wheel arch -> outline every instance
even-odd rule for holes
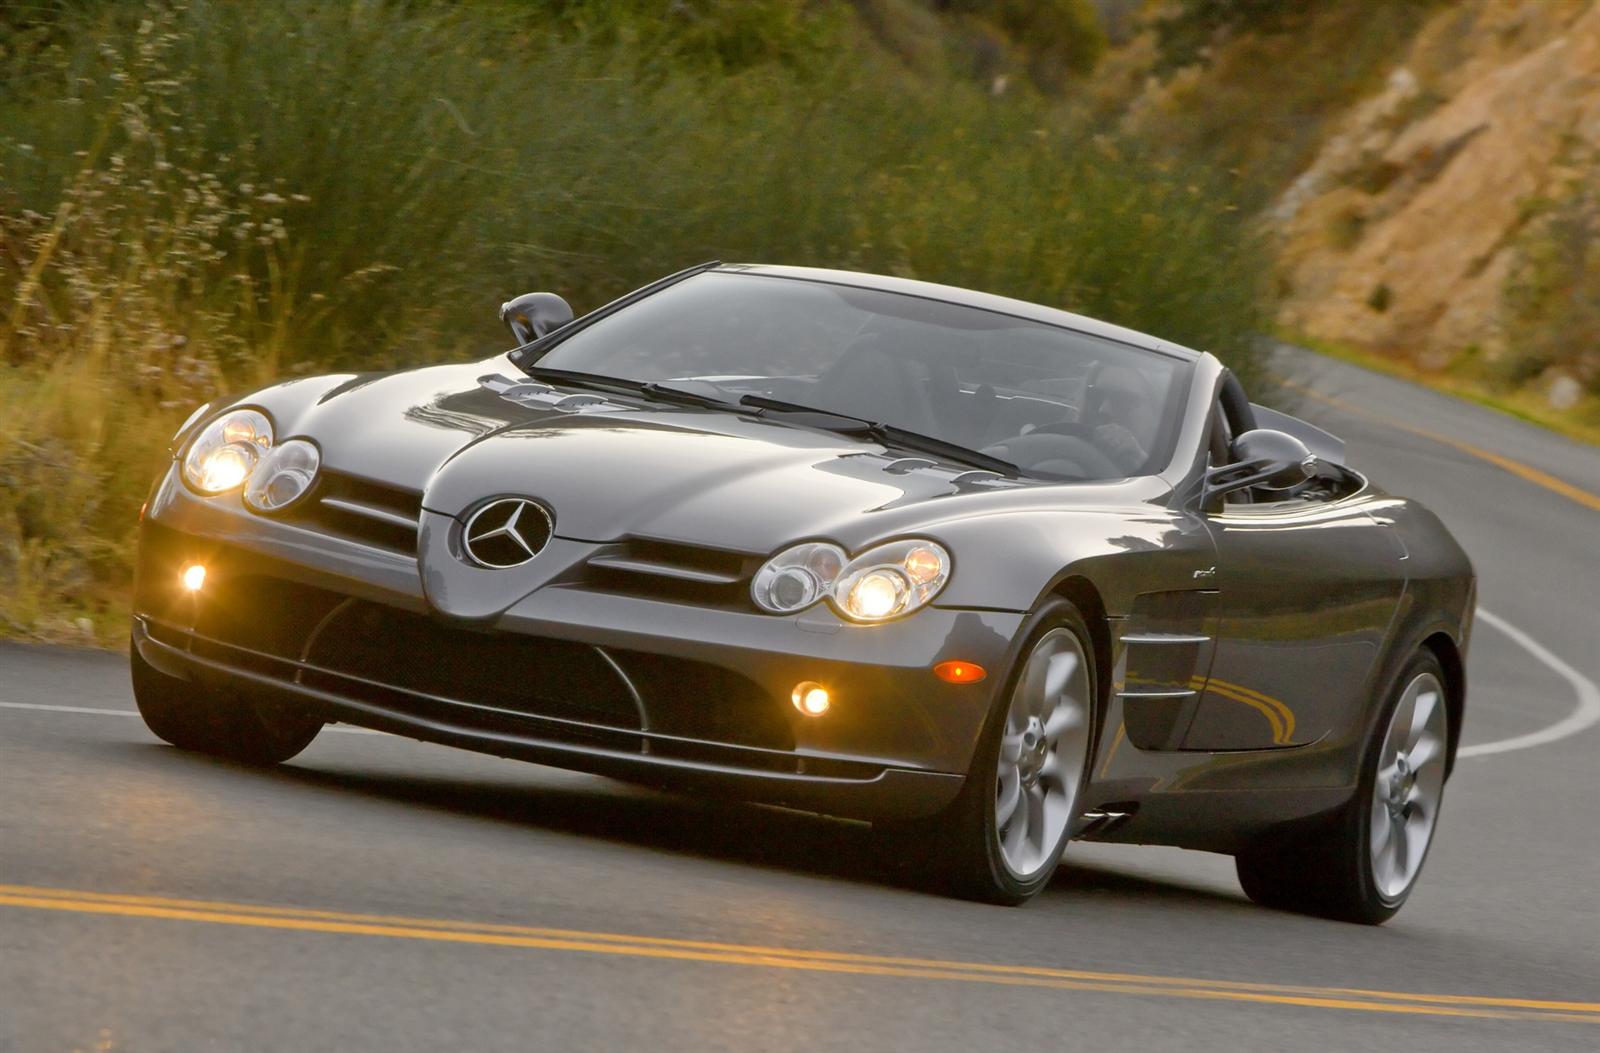
[[[1082,615],[1090,635],[1096,672],[1096,694],[1094,718],[1097,726],[1104,720],[1111,696],[1112,670],[1111,635],[1106,606],[1098,589],[1086,576],[1071,574],[1052,585],[1049,595],[1071,602]]]
[[[1447,777],[1453,770],[1464,716],[1465,690],[1465,673],[1463,656],[1454,639],[1446,632],[1440,629],[1423,639],[1420,647],[1431,652],[1439,662],[1445,677],[1446,704],[1448,720],[1448,748],[1446,762]]]

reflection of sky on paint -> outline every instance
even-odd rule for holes
[[[404,411],[404,418],[410,422],[443,429],[462,432],[476,437],[485,435],[506,424],[504,420],[480,414],[444,408],[441,404],[442,399],[436,399],[426,403],[410,407]]]

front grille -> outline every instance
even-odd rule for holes
[[[507,712],[597,723],[608,727],[640,729],[640,714],[625,684],[595,648],[574,642],[479,631],[443,625],[429,617],[368,602],[353,602],[334,615],[309,647],[309,663],[332,672],[443,699],[453,699]]]
[[[217,574],[194,611],[193,633],[158,616],[148,620],[152,636],[210,659],[421,719],[509,733],[636,748],[641,730],[652,734],[651,753],[697,756],[722,745],[785,752],[795,748],[789,707],[747,677],[712,663],[642,651],[457,626],[429,616],[266,575]],[[759,763],[792,770],[795,760],[779,753]]]
[[[223,643],[241,646],[279,658],[300,660],[318,625],[348,599],[339,593],[264,575],[227,573],[210,575],[202,601],[194,608],[194,629],[201,635]]]
[[[421,492],[389,486],[337,472],[323,472],[316,492],[302,507],[290,513],[290,521],[339,537],[415,557],[421,510]]]
[[[585,584],[595,590],[729,609],[748,609],[748,582],[762,560],[746,554],[645,538],[636,538],[604,547],[586,562]]]

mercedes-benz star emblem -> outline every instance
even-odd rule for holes
[[[469,559],[479,566],[502,569],[519,566],[532,560],[548,543],[553,530],[550,514],[537,502],[519,498],[502,498],[483,505],[466,521],[463,536],[463,547]]]

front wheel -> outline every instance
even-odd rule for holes
[[[1449,731],[1443,671],[1433,653],[1423,650],[1411,660],[1385,703],[1386,719],[1377,725],[1363,762],[1357,793],[1333,826],[1315,841],[1260,849],[1236,857],[1237,873],[1247,896],[1260,904],[1359,923],[1379,924],[1396,914],[1414,889],[1436,829],[1445,781]]]
[[[148,728],[163,740],[180,748],[253,764],[268,765],[287,761],[307,747],[323,726],[322,718],[298,710],[266,706],[246,697],[206,690],[197,684],[173,678],[152,667],[140,655],[136,645],[131,648],[130,661],[135,703]]]
[[[1002,698],[987,723],[962,793],[944,814],[920,827],[934,852],[931,877],[961,897],[1008,905],[1022,904],[1045,887],[1057,867],[1077,817],[1088,764],[1097,680],[1089,634],[1081,614],[1069,604],[1059,601],[1043,617],[1020,656]]]

